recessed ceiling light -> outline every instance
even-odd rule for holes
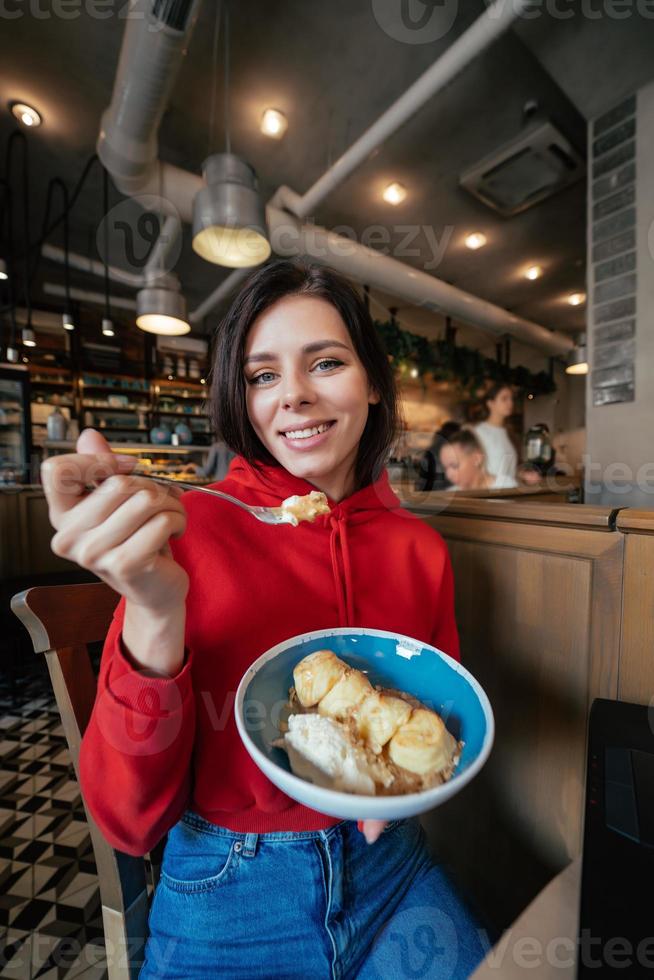
[[[570,294],[567,298],[567,302],[572,306],[578,306],[584,303],[586,299],[586,294],[582,292],[578,292]]]
[[[541,266],[537,265],[532,265],[526,269],[524,274],[526,279],[534,281],[542,276],[543,270]]]
[[[288,121],[285,115],[279,110],[272,108],[267,108],[262,115],[261,124],[261,133],[274,139],[281,139],[284,135],[288,126]]]
[[[386,187],[382,195],[385,201],[395,206],[400,204],[405,200],[407,193],[406,188],[401,183],[393,182]]]
[[[15,102],[11,104],[11,112],[17,120],[27,127],[35,128],[41,124],[42,118],[38,111],[26,104]]]
[[[483,233],[477,232],[468,235],[465,239],[465,245],[472,250],[476,250],[484,246],[488,242],[486,237]]]

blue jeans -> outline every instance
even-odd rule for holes
[[[139,980],[185,980],[197,978],[328,980],[405,980],[462,980],[469,976],[486,952],[476,924],[442,869],[432,863],[418,819],[392,821],[375,843],[369,846],[353,821],[343,821],[324,831],[243,834],[219,827],[188,810],[168,834],[158,887],[149,914],[149,936]]]

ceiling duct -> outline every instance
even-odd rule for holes
[[[175,31],[184,32],[189,24],[192,7],[193,5],[192,0],[153,0],[152,9],[152,14],[156,22],[170,28]]]
[[[485,204],[506,217],[511,217],[533,206],[581,178],[585,172],[585,162],[567,139],[550,121],[531,125],[517,137],[470,168],[460,178],[460,185]]]

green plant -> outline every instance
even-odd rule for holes
[[[510,366],[481,355],[477,350],[445,340],[431,340],[403,329],[395,318],[391,317],[388,321],[375,321],[389,358],[402,377],[416,369],[423,380],[428,374],[436,381],[450,381],[458,384],[465,393],[477,395],[486,381],[490,380],[494,382],[501,381],[521,390],[524,395],[538,396],[551,393],[556,390],[555,382],[548,371],[533,372],[522,366]]]

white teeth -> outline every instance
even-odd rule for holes
[[[329,428],[331,423],[324,423],[315,427],[299,430],[285,431],[284,436],[291,439],[300,439],[307,438],[325,431]]]

